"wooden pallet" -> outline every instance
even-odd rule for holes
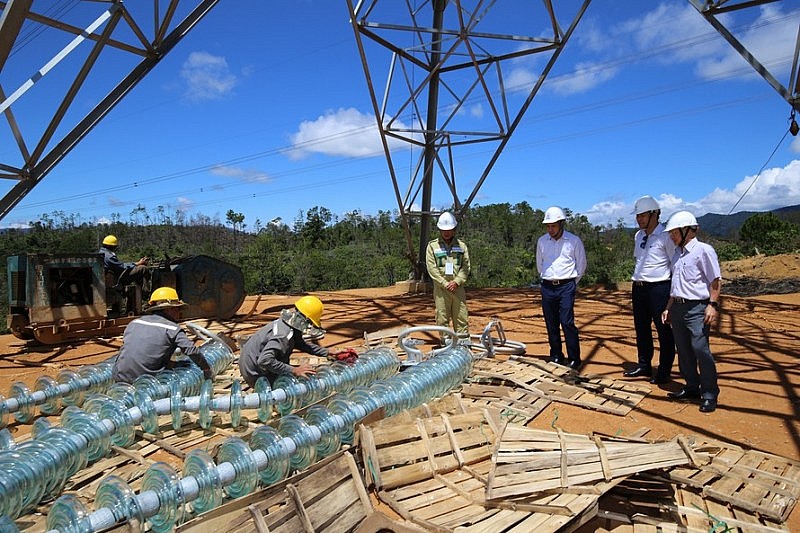
[[[497,385],[485,383],[465,383],[461,389],[461,394],[465,408],[470,409],[492,408],[500,411],[502,417],[510,423],[524,425],[531,421],[551,403],[549,399],[519,388],[515,388],[507,385]]]
[[[714,527],[713,531],[740,531],[744,533],[768,533],[788,531],[781,521],[777,521],[742,510],[730,505],[705,498],[695,490],[676,489],[676,504],[673,510],[681,515],[682,521],[689,527],[704,531],[710,531]]]
[[[393,347],[397,346],[397,339],[400,333],[413,326],[408,325],[404,325],[371,332],[363,332],[364,342],[364,347],[368,348],[372,348],[380,346],[388,346]]]
[[[486,496],[490,500],[529,495],[560,489],[568,489],[624,477],[638,472],[675,466],[698,460],[691,451],[687,442],[679,440],[655,443],[628,442],[621,440],[604,440],[581,435],[533,429],[511,425],[507,425],[500,437],[493,456],[494,467],[489,475]]]
[[[485,409],[458,415],[444,415],[412,423],[361,427],[360,440],[368,483],[376,487],[380,499],[406,520],[416,523],[429,531],[445,532],[454,531],[560,531],[578,526],[593,516],[597,506],[598,494],[552,494],[490,502],[485,497],[487,479],[492,467],[491,455],[496,436],[504,424],[498,413]]]
[[[494,359],[481,359],[475,362],[470,378],[472,382],[504,385],[523,390],[532,395],[550,400],[623,416],[628,414],[651,391],[649,387],[629,381],[597,377],[580,376],[560,365],[535,361],[528,358],[512,357],[505,361]]]
[[[674,468],[667,474],[670,480],[701,490],[703,495],[718,502],[728,503],[739,509],[764,516],[782,523],[787,519],[800,497],[800,462],[790,459],[755,450],[747,450],[732,444],[707,439],[695,448],[710,456],[710,461],[699,468]]]
[[[488,411],[474,411],[456,415],[441,415],[433,418],[419,419],[412,423],[383,425],[375,430],[369,427],[362,427],[359,434],[363,460],[366,467],[367,485],[382,489],[388,489],[431,477],[435,473],[449,472],[462,466],[488,459],[492,455],[491,447],[499,430],[496,415],[492,416]]]
[[[373,513],[373,508],[352,455],[346,451],[342,451],[320,462],[304,472],[277,484],[230,502],[178,527],[175,531],[183,533],[204,533],[212,530],[221,533],[261,532],[284,533],[330,531],[353,531]]]
[[[696,489],[682,488],[666,479],[647,473],[632,475],[620,483],[601,498],[597,517],[586,524],[591,530],[620,533],[649,532],[676,532],[707,533],[712,532],[749,533],[772,533],[785,532],[789,529],[778,522],[705,498]]]

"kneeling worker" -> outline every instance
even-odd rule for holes
[[[293,309],[283,309],[280,314],[280,318],[262,328],[246,341],[241,350],[239,361],[240,371],[244,380],[253,388],[259,376],[266,376],[271,384],[278,375],[291,374],[298,376],[309,376],[315,373],[313,367],[306,365],[293,366],[289,364],[290,356],[295,348],[309,354],[327,358],[329,352],[326,348],[306,342],[303,338],[303,333],[311,326],[321,329],[321,318],[323,310],[323,303],[316,296],[304,296],[297,300]]]
[[[152,292],[146,314],[132,321],[125,329],[123,335],[123,344],[113,368],[113,380],[131,383],[142,374],[155,374],[172,366],[172,357],[177,347],[198,366],[203,372],[205,379],[213,379],[213,371],[196,344],[189,338],[177,322],[180,318],[180,308],[186,305],[179,297],[175,289],[171,287],[161,287]]]

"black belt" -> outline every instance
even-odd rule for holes
[[[668,279],[664,280],[652,282],[644,281],[633,281],[633,285],[638,287],[651,286],[663,284],[667,283],[671,283],[671,279]]]
[[[708,299],[697,300],[681,298],[679,297],[673,297],[673,301],[676,303],[683,304],[691,304],[693,303],[708,304],[710,300]]]
[[[576,278],[568,278],[570,279],[554,280],[550,280],[542,279],[541,282],[542,285],[553,286],[557,286],[568,283],[569,282],[574,282]]]

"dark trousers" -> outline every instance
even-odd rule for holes
[[[669,377],[675,357],[675,344],[671,327],[662,322],[662,314],[669,298],[671,284],[669,280],[668,281],[638,285],[634,282],[632,293],[632,304],[638,356],[638,366],[647,369],[651,369],[654,352],[654,342],[651,324],[655,326],[658,338],[659,352],[658,376]]]
[[[680,303],[674,302],[671,308],[671,322],[678,355],[679,369],[686,382],[686,389],[700,392],[703,399],[717,399],[719,392],[716,365],[709,346],[709,335],[710,327],[703,322],[706,306],[706,302],[694,302]]]
[[[563,358],[559,326],[563,331],[569,361],[581,362],[580,354],[579,333],[574,321],[574,304],[577,285],[575,281],[570,281],[554,286],[541,283],[542,309],[547,331],[551,357]]]

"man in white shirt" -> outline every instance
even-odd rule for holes
[[[650,196],[644,196],[635,201],[634,212],[639,229],[636,234],[634,250],[635,266],[632,278],[632,305],[637,347],[637,366],[623,373],[625,377],[645,377],[655,384],[663,384],[670,381],[672,367],[675,357],[675,348],[672,329],[662,321],[662,314],[670,297],[671,262],[676,247],[659,221],[660,207],[656,200]],[[657,372],[653,375],[652,361],[654,353],[654,346],[651,322],[655,327],[658,336],[659,352],[659,362]]]
[[[697,240],[696,236],[698,225],[695,217],[689,211],[679,211],[671,216],[666,226],[669,236],[678,248],[672,263],[672,277],[670,297],[662,317],[664,322],[671,323],[677,351],[680,371],[687,383],[681,391],[668,393],[669,398],[675,400],[701,400],[699,411],[707,413],[715,411],[719,392],[717,370],[709,344],[710,325],[719,319],[719,300],[721,289],[721,272],[719,262],[714,248]]]
[[[547,331],[550,350],[550,362],[564,364],[574,370],[578,370],[582,364],[579,341],[579,333],[574,321],[574,302],[578,282],[586,270],[586,257],[584,247],[580,238],[564,229],[566,216],[560,207],[551,207],[546,210],[543,222],[547,232],[538,239],[536,257],[537,268],[541,279],[540,283],[543,313]],[[563,329],[568,361],[564,359],[559,328]]]

